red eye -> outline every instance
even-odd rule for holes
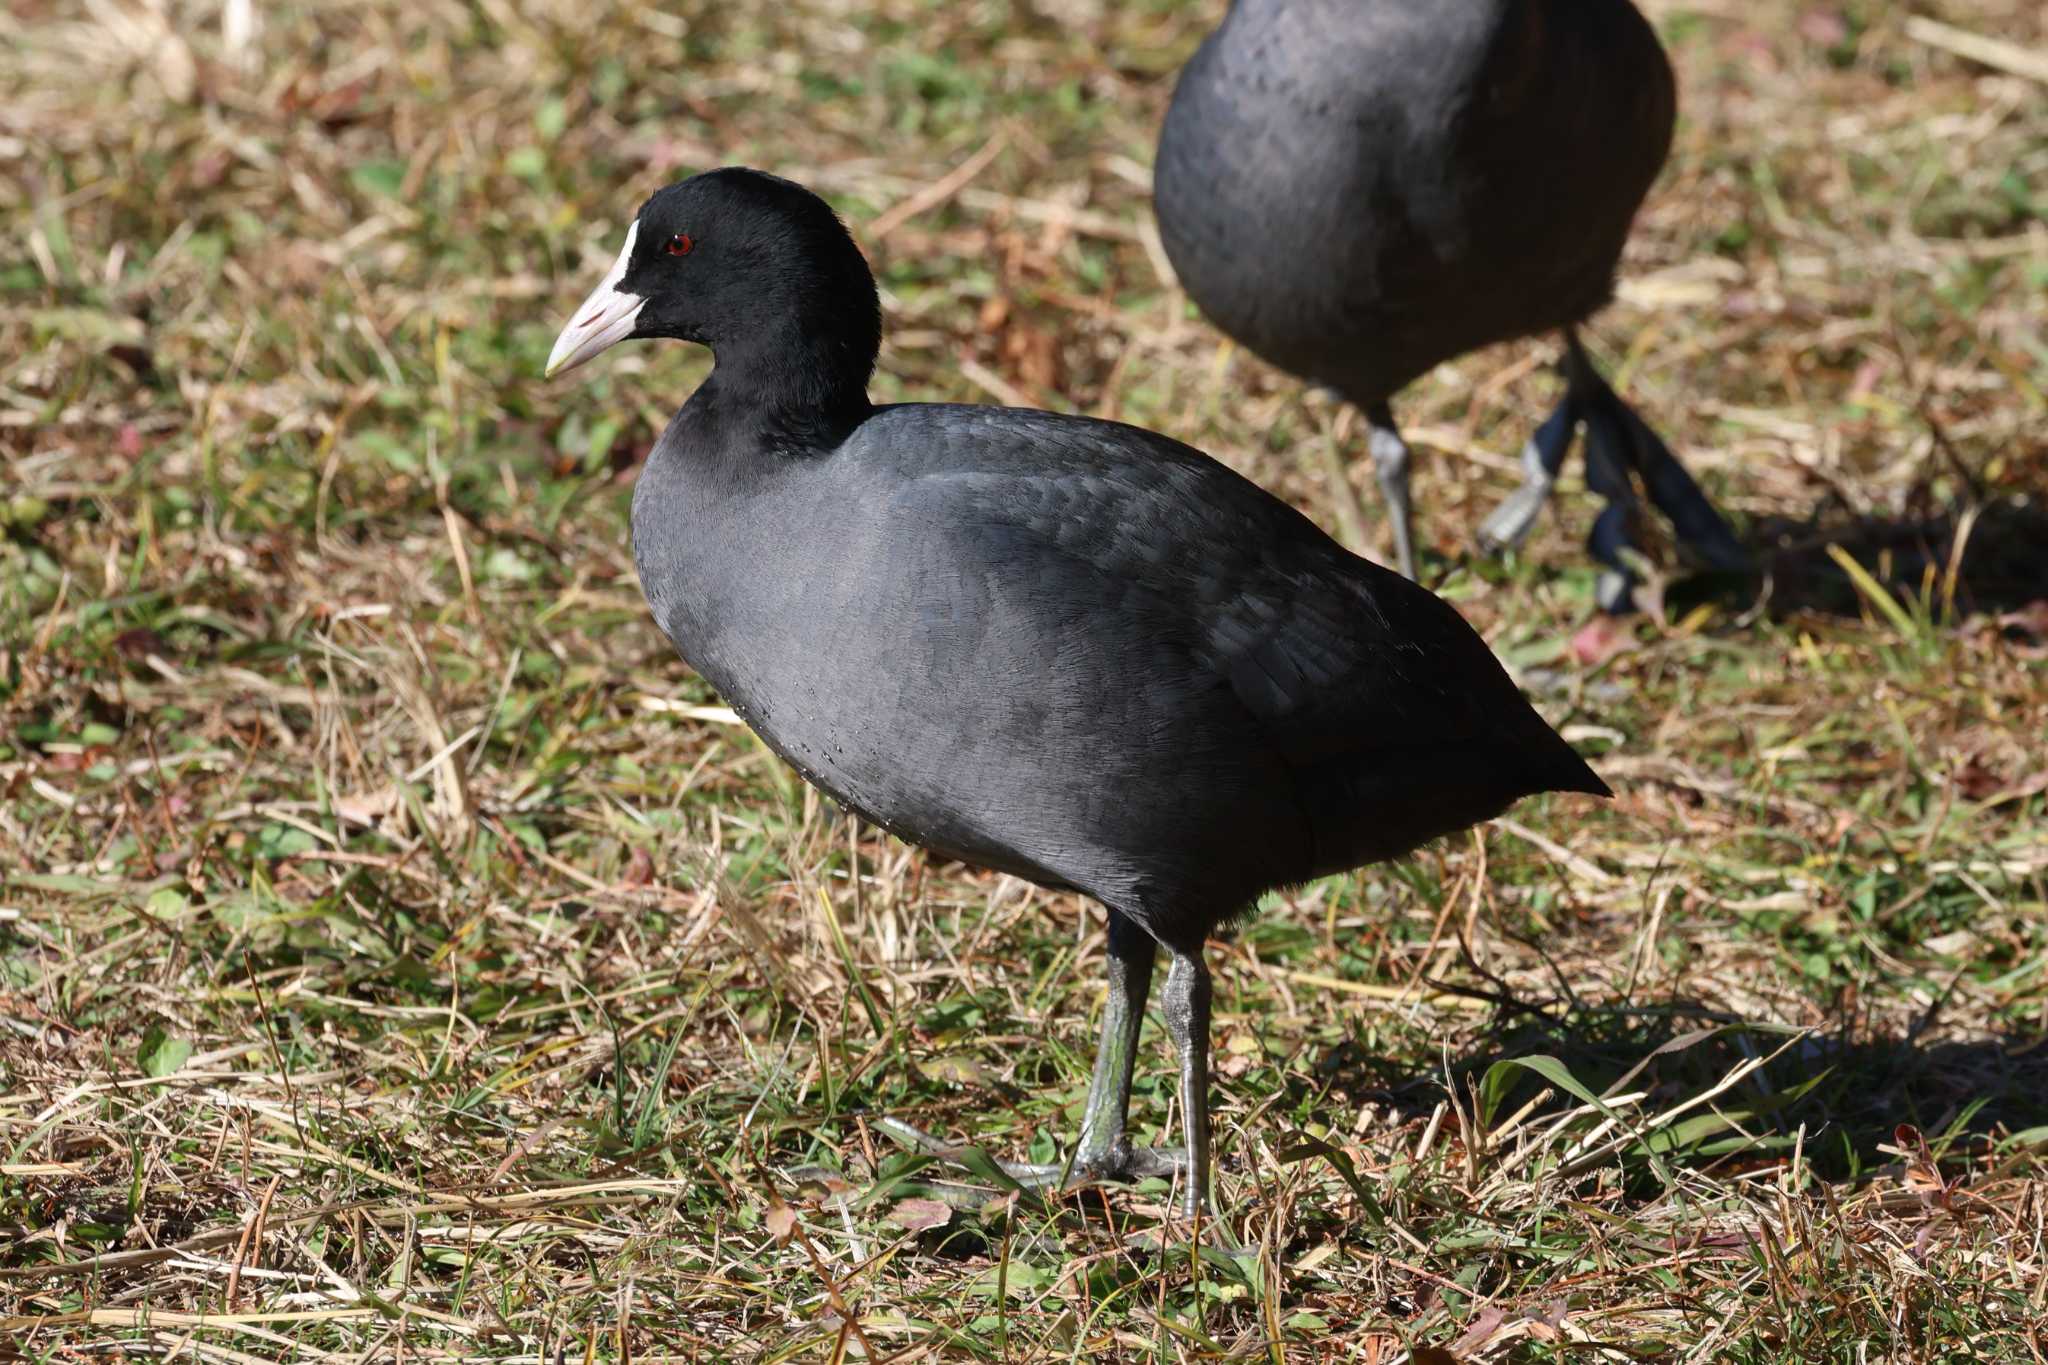
[[[669,240],[665,248],[667,254],[674,256],[686,256],[693,250],[694,244],[692,238],[686,233],[678,233]]]

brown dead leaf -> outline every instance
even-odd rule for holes
[[[1260,1051],[1258,1040],[1248,1032],[1232,1031],[1224,1035],[1215,1051],[1214,1069],[1221,1074],[1233,1078],[1242,1076],[1254,1066]]]
[[[1829,8],[1807,10],[1798,20],[1798,32],[1810,42],[1823,47],[1834,48],[1847,41],[1850,35],[1848,23],[1840,12]]]
[[[192,158],[186,169],[186,184],[194,191],[210,190],[221,182],[232,162],[226,152],[215,149],[200,153]]]
[[[1489,1306],[1480,1310],[1474,1317],[1466,1330],[1453,1345],[1453,1351],[1460,1354],[1474,1352],[1485,1346],[1506,1323],[1508,1316],[1501,1308]],[[1419,1351],[1415,1357],[1419,1362],[1422,1358]],[[1447,1358],[1456,1358],[1447,1354]]]
[[[2048,599],[2037,599],[2016,610],[2000,614],[1995,619],[1996,624],[2007,639],[2019,645],[2048,645]]]
[[[654,881],[654,862],[651,854],[645,847],[635,846],[632,850],[622,877],[622,884],[631,887],[645,887]]]
[[[939,1200],[913,1198],[901,1201],[889,1212],[888,1221],[909,1231],[923,1231],[944,1226],[951,1221],[953,1209]]]
[[[852,1184],[836,1173],[822,1168],[810,1168],[797,1187],[798,1194],[804,1202],[819,1203],[852,1193],[854,1188]]]
[[[777,1244],[787,1246],[797,1225],[797,1216],[793,1208],[779,1197],[773,1197],[768,1211],[764,1219],[764,1225]]]
[[[399,805],[399,794],[395,787],[387,787],[375,793],[350,795],[337,798],[334,803],[335,814],[345,823],[363,826],[373,826],[382,818],[395,812]]]
[[[1057,390],[1058,384],[1057,342],[1052,333],[1020,321],[1011,324],[1004,334],[1003,355],[1011,373],[1028,386],[1045,391]]]
[[[1900,1124],[1894,1130],[1894,1145],[1906,1159],[1904,1182],[1920,1199],[1925,1207],[1952,1208],[1951,1185],[1940,1172],[1921,1130],[1909,1124]]]
[[[1959,794],[1969,800],[1981,802],[2003,788],[2005,784],[2003,777],[1985,765],[1980,757],[1972,757],[1956,771],[1952,779]]]
[[[184,39],[159,20],[160,28],[150,62],[153,73],[166,95],[173,103],[184,104],[192,101],[198,90],[198,65],[191,48]]]
[[[144,659],[153,654],[162,655],[167,652],[166,642],[155,630],[145,627],[135,627],[122,632],[115,637],[113,643],[117,652],[130,659]]]

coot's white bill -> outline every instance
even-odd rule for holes
[[[573,320],[560,334],[549,356],[544,376],[551,377],[581,365],[631,335],[646,298],[619,289],[633,255],[639,224],[637,218],[629,229],[622,250],[609,271],[573,315]]]

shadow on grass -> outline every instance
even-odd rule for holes
[[[1827,1179],[1854,1179],[1870,1167],[1894,1159],[1883,1151],[1902,1124],[1921,1131],[1938,1153],[1981,1151],[2023,1132],[2048,1138],[2048,1040],[2006,1037],[1965,1040],[1807,1033],[1746,1023],[1697,1002],[1679,1000],[1648,1009],[1584,1009],[1551,1016],[1531,1010],[1494,1037],[1492,1045],[1450,1064],[1463,1097],[1479,1096],[1498,1124],[1550,1085],[1553,1093],[1536,1112],[1560,1112],[1579,1103],[1529,1062],[1553,1057],[1574,1082],[1594,1095],[1641,1094],[1628,1113],[1648,1121],[1711,1093],[1740,1071],[1743,1075],[1710,1101],[1686,1108],[1686,1122],[1653,1131],[1652,1149],[1667,1159],[1709,1166],[1788,1154],[1796,1141],[1814,1172]],[[1385,1062],[1365,1057],[1346,1044],[1329,1054],[1318,1069],[1330,1090],[1382,1099],[1404,1118],[1428,1116],[1445,1097],[1441,1075],[1389,1077]],[[1639,1167],[1644,1152],[1623,1159]]]
[[[1670,600],[1677,611],[1695,602],[1713,600],[1738,610],[1748,609],[1768,589],[1767,610],[1777,618],[1804,612],[1857,617],[1869,608],[1868,600],[1829,548],[1844,550],[1910,613],[1931,589],[1935,612],[1942,610],[1947,572],[1966,518],[1963,513],[1930,509],[1923,515],[1892,519],[1860,518],[1831,496],[1804,519],[1771,516],[1750,524],[1747,539],[1760,572],[1756,579],[1703,574],[1672,585]],[[2048,598],[2048,500],[2018,494],[1983,503],[1968,528],[1954,594],[1955,618],[2012,612]]]

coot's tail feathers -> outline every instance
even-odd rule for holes
[[[1611,800],[1614,794],[1610,787],[1576,752],[1560,741],[1562,752],[1558,758],[1542,775],[1543,791],[1581,793]]]
[[[1541,792],[1581,793],[1609,799],[1614,793],[1575,749],[1531,708],[1526,713],[1528,724],[1524,727],[1517,746],[1524,757],[1524,776],[1530,794]]]
[[[1349,755],[1345,761],[1295,773],[1298,794],[1311,828],[1312,865],[1303,879],[1402,856],[1426,843],[1501,815],[1524,798],[1546,792],[1577,792],[1606,797],[1612,793],[1576,753],[1530,710],[1528,720],[1542,731],[1542,739],[1527,733],[1406,749],[1383,749]]]

